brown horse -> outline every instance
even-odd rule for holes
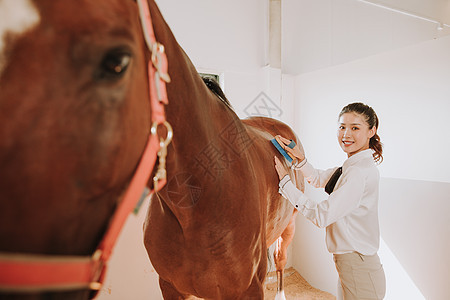
[[[88,256],[94,252],[133,175],[149,136],[151,125],[146,64],[152,55],[146,48],[136,3],[131,0],[62,1],[46,0],[0,1],[0,9],[7,9],[12,21],[0,27],[0,117],[0,253]],[[286,247],[292,238],[294,217],[293,208],[278,195],[278,181],[272,158],[278,154],[269,141],[276,133],[295,139],[293,132],[283,123],[269,119],[257,118],[241,121],[231,109],[205,86],[191,62],[176,41],[153,1],[148,1],[157,40],[164,45],[168,57],[171,82],[166,88],[171,103],[166,108],[167,121],[173,126],[174,137],[167,154],[167,186],[152,198],[145,226],[144,240],[151,262],[160,276],[160,287],[166,299],[185,298],[189,295],[210,299],[263,298],[263,284],[266,271],[266,248],[281,236],[279,253],[275,255],[278,271],[284,268]],[[0,289],[0,298],[15,299],[84,299],[89,297],[89,290],[72,288],[63,291],[29,290],[13,291]]]

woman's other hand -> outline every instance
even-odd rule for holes
[[[280,160],[276,156],[274,157],[275,161],[275,168],[278,174],[278,176],[280,180],[289,173],[287,171],[286,169]]]
[[[303,161],[305,157],[300,148],[298,144],[295,145],[294,148],[291,148],[286,145],[289,145],[291,142],[291,140],[285,138],[279,135],[278,134],[275,138],[283,149],[289,154],[299,161],[299,162]]]

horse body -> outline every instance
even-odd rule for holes
[[[183,163],[177,163],[177,169],[172,169],[168,164],[168,172],[181,175],[175,187],[171,181],[163,191],[153,196],[145,226],[145,244],[153,265],[160,276],[160,282],[163,293],[166,299],[183,298],[188,295],[211,299],[227,299],[255,297],[262,299],[263,285],[266,269],[266,249],[282,234],[289,223],[293,221],[293,207],[281,199],[278,191],[277,176],[272,166],[275,150],[267,138],[269,134],[261,132],[260,119],[250,125],[235,123],[231,118],[231,124],[241,127],[242,139],[250,141],[238,156],[220,137],[213,136],[201,143],[204,148],[193,152],[186,157],[186,167],[182,167]],[[227,165],[218,165],[198,160],[205,159],[204,151],[212,151],[209,146],[214,146],[217,153],[217,158]],[[275,131],[292,137],[292,132],[286,125],[269,119]],[[199,163],[203,163],[211,169],[205,170]],[[221,125],[229,129],[230,121]],[[217,172],[217,178],[207,172]],[[174,138],[174,149],[178,139]],[[169,152],[169,157],[177,158]],[[234,128],[234,132],[240,131]]]
[[[40,15],[40,23],[21,35],[7,37],[8,44],[2,57],[8,59],[0,74],[0,118],[7,121],[0,129],[0,163],[0,252],[82,255],[90,255],[95,249],[135,169],[146,143],[151,124],[146,64],[150,57],[143,40],[136,3],[130,0],[73,1],[34,0],[34,4]],[[167,88],[170,103],[166,108],[167,121],[173,126],[174,138],[168,149],[167,163],[168,183],[160,192],[153,195],[144,227],[144,242],[153,265],[160,276],[160,285],[165,299],[185,298],[189,295],[213,299],[263,297],[263,284],[267,264],[266,249],[281,235],[289,233],[285,241],[292,236],[293,208],[278,193],[278,180],[273,164],[273,157],[278,154],[268,140],[277,133],[295,139],[293,132],[281,122],[262,118],[255,118],[242,121],[205,86],[189,59],[178,44],[153,1],[149,1],[156,38],[165,46],[172,81]],[[60,294],[63,299],[84,299],[87,291]],[[158,128],[160,135],[165,135],[164,128]]]

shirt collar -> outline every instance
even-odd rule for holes
[[[371,158],[373,161],[373,150],[371,149],[368,149],[361,151],[353,155],[344,162],[343,167],[346,168],[350,166],[355,164],[360,161],[367,158]]]

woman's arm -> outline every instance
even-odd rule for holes
[[[328,169],[326,170],[315,169],[310,163],[307,162],[299,169],[303,174],[308,183],[317,188],[324,188],[332,175],[337,168],[338,167]]]
[[[319,227],[323,228],[335,222],[341,218],[347,215],[356,208],[357,208],[363,195],[365,183],[364,182],[364,177],[358,168],[349,168],[343,178],[339,188],[332,193],[327,199],[321,202],[317,203],[308,198],[305,194],[296,188],[288,176],[286,176],[279,182],[279,192],[294,205],[297,210]]]

